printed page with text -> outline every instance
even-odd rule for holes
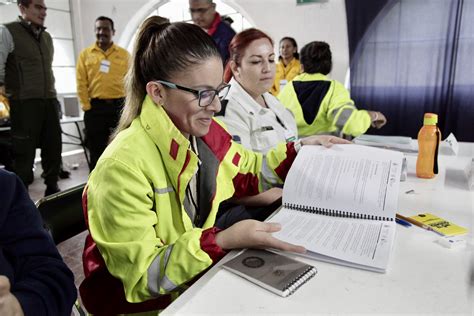
[[[403,154],[398,152],[350,144],[352,145],[336,145],[329,149],[319,146],[303,146],[291,168],[285,182],[283,193],[283,205],[280,211],[269,221],[282,223],[282,230],[273,235],[278,238],[296,244],[304,245],[309,251],[308,255],[317,259],[383,272],[387,267],[395,232],[395,215],[397,210],[399,185]]]

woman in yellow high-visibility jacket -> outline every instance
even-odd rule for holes
[[[276,65],[276,71],[273,85],[272,86],[270,92],[272,95],[277,96],[282,88],[290,81],[294,79],[301,71],[301,66],[299,58],[298,49],[297,44],[295,39],[291,37],[283,37],[279,43],[279,50],[280,54],[278,63]]]
[[[303,73],[295,77],[280,93],[278,97],[282,104],[293,112],[297,125],[299,136],[305,136],[319,134],[330,134],[358,136],[366,132],[371,125],[376,128],[380,128],[386,124],[386,119],[382,112],[358,110],[351,99],[349,93],[342,84],[327,77],[332,68],[332,57],[329,45],[324,42],[314,41],[304,46],[299,54]]]
[[[163,308],[193,280],[231,249],[251,247],[272,248],[303,253],[304,248],[284,242],[272,237],[271,233],[280,230],[279,225],[251,220],[241,221],[224,230],[214,227],[217,211],[221,202],[230,198],[255,194],[283,181],[300,145],[341,143],[345,141],[331,136],[315,136],[303,139],[299,143],[281,143],[264,155],[252,152],[233,142],[230,135],[212,118],[221,108],[220,101],[225,97],[229,87],[223,81],[223,67],[219,52],[212,39],[198,26],[186,23],[162,23],[156,16],[146,19],[137,34],[132,67],[129,72],[126,85],[126,102],[116,135],[99,160],[90,177],[83,196],[83,204],[89,230],[83,256],[85,278],[80,288],[83,303],[90,313],[103,315],[148,312],[154,313]]]

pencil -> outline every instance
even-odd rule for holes
[[[421,223],[409,217],[406,217],[398,213],[396,214],[396,218],[398,218],[405,221],[410,223],[414,225],[427,230],[432,231],[432,228],[429,226]]]

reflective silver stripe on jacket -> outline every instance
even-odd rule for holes
[[[354,108],[345,108],[347,109],[343,109],[338,117],[336,123],[335,121],[335,125],[339,128],[342,129],[347,122],[349,118],[354,110]]]
[[[193,228],[194,226],[194,222],[196,214],[196,210],[194,209],[192,204],[189,197],[188,190],[189,190],[187,187],[184,200],[184,207],[185,211],[191,220],[193,224]],[[193,211],[194,210],[194,213]]]
[[[279,179],[273,171],[268,165],[266,160],[264,156],[262,167],[262,172],[261,172],[263,176],[262,186],[264,191],[269,189],[273,187],[275,183],[276,184],[279,183]]]
[[[171,185],[170,187],[162,188],[155,188],[153,189],[155,193],[161,194],[165,194],[171,192],[175,191],[174,190],[174,189]]]
[[[160,270],[161,257],[164,261],[163,268],[163,273],[165,273],[166,269],[173,246],[168,246],[163,255],[158,255],[153,261],[147,271],[148,273],[148,279],[147,283],[149,291],[153,295],[158,296],[160,287],[167,291],[167,292],[171,291],[178,286],[172,282],[167,278],[165,274],[161,277]]]

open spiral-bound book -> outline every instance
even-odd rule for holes
[[[276,238],[306,247],[307,251],[306,256],[319,260],[385,273],[388,264],[395,233],[395,217],[397,209],[400,175],[402,166],[403,154],[399,152],[351,144],[349,145],[335,145],[330,148],[319,146],[302,146],[286,178],[283,191],[283,207],[268,221],[281,223],[282,230],[273,234]]]

